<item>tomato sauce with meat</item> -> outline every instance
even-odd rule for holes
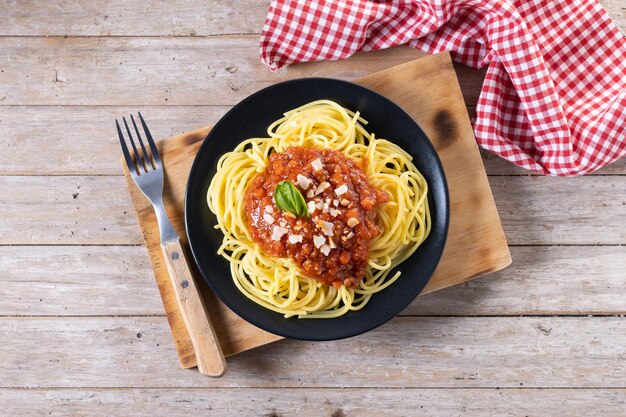
[[[326,149],[291,147],[284,152],[272,154],[265,169],[254,178],[245,193],[245,213],[250,234],[266,253],[279,257],[289,257],[300,267],[304,274],[336,287],[356,287],[364,277],[368,263],[370,241],[381,232],[375,222],[377,205],[388,201],[388,195],[383,191],[371,186],[362,168],[355,162],[340,152]],[[310,217],[298,216],[278,208],[274,200],[274,190],[277,184],[285,179],[294,184],[306,201]]]

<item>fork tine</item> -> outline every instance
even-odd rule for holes
[[[131,113],[130,117],[136,133],[138,138],[139,143],[141,147],[146,164],[146,168],[149,169],[156,169],[152,161],[152,159],[150,155],[147,151],[144,144],[143,140],[135,122],[133,115]]]
[[[140,112],[138,112],[138,114],[140,121],[142,125],[148,141],[154,160],[157,165],[157,170],[161,164],[160,156],[159,153],[152,136],[145,121],[144,120]]]
[[[137,167],[138,173],[140,176],[141,172],[141,167],[143,167],[145,172],[147,173],[148,172],[146,167],[144,163],[144,160],[138,152],[131,132],[125,117],[122,117],[126,129],[129,136],[130,140],[133,150],[135,158],[137,162]]]
[[[127,146],[121,129],[118,121],[116,119],[116,125],[119,139],[120,143],[126,163],[130,173],[133,174],[133,168],[135,171],[137,174],[137,168],[133,162]]]

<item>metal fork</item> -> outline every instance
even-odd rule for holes
[[[219,376],[223,374],[226,368],[226,362],[215,331],[196,286],[179,237],[175,231],[164,208],[162,195],[164,179],[162,162],[157,148],[150,132],[141,114],[137,113],[149,145],[149,151],[146,147],[133,116],[130,117],[140,148],[136,146],[135,141],[125,117],[122,118],[132,149],[132,155],[129,150],[118,120],[115,120],[120,143],[130,175],[138,187],[153,205],[156,215],[160,231],[161,247],[183,319],[189,332],[194,349],[197,363],[200,373],[211,376]]]

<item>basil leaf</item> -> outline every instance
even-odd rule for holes
[[[289,181],[285,180],[277,184],[274,191],[274,199],[277,206],[281,210],[290,212],[298,216],[305,217],[310,217],[307,207],[305,199],[295,185]]]

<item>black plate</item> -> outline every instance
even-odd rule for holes
[[[449,216],[449,202],[446,181],[440,161],[430,141],[413,119],[397,105],[381,95],[358,85],[339,80],[323,78],[308,78],[288,81],[273,85],[253,94],[232,108],[213,128],[200,148],[190,172],[185,199],[185,223],[190,246],[199,270],[209,286],[226,305],[245,320],[269,332],[291,338],[307,340],[332,340],[353,336],[377,327],[395,316],[413,300],[427,283],[439,261],[446,240]],[[208,208],[206,198],[209,183],[216,170],[217,160],[225,153],[234,149],[239,142],[252,137],[266,137],[267,127],[289,110],[318,99],[330,99],[354,111],[359,111],[369,123],[366,128],[378,137],[393,141],[411,155],[417,168],[424,176],[430,186],[429,199],[432,218],[432,229],[429,236],[412,256],[399,266],[403,274],[393,285],[373,296],[363,309],[334,319],[285,319],[282,315],[264,308],[247,299],[234,285],[228,261],[216,254],[223,238],[222,232],[213,228],[218,221]]]

